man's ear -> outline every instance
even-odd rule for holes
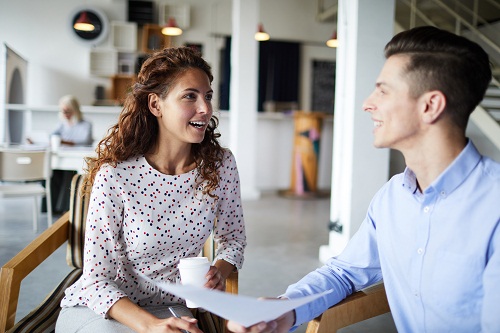
[[[150,93],[148,96],[148,106],[150,111],[153,115],[157,117],[161,117],[161,111],[159,105],[160,99],[158,95],[154,93]]]
[[[433,123],[443,114],[446,107],[446,97],[440,90],[435,90],[424,93],[421,97],[423,104],[423,120],[427,123]]]

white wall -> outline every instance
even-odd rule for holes
[[[70,27],[70,15],[75,8],[84,4],[97,7],[105,13],[110,20],[126,21],[127,1],[123,0],[52,0],[42,1],[22,0],[0,0],[0,43],[5,42],[29,61],[27,105],[55,105],[61,95],[70,93],[76,95],[84,105],[93,104],[95,87],[99,85],[110,86],[110,81],[105,78],[93,77],[89,75],[89,46],[82,44],[74,37]],[[315,20],[316,10],[316,1],[292,0],[261,1],[260,10],[261,20],[272,38],[281,40],[300,41],[322,45],[331,34],[335,26],[334,22],[321,23]],[[232,0],[175,0],[167,3],[190,4],[191,26],[182,35],[174,40],[174,44],[181,45],[186,42],[203,44],[205,58],[213,67],[216,75],[218,67],[218,51],[222,40],[215,35],[230,35],[232,26],[231,21]],[[334,52],[325,47],[313,47],[313,51],[307,51],[308,56],[313,58],[316,51],[320,59],[325,59],[325,51],[334,57]],[[108,38],[97,48],[109,48],[110,42]],[[217,86],[217,75],[213,87]]]

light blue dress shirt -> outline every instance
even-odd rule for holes
[[[449,167],[422,193],[417,189],[416,176],[408,167],[404,173],[396,175],[380,189],[371,202],[366,218],[342,254],[329,260],[324,266],[309,274],[295,284],[288,287],[284,297],[294,298],[333,289],[332,293],[296,310],[296,325],[309,321],[350,294],[379,281],[383,278],[391,312],[399,332],[500,332],[500,164],[480,155],[470,140],[466,147]]]
[[[65,122],[61,122],[56,130],[52,134],[60,135],[62,140],[69,141],[73,142],[76,145],[92,145],[93,141],[92,128],[92,123],[82,120],[72,125],[70,125]]]

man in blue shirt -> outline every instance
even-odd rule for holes
[[[324,266],[310,273],[296,283],[290,286],[282,297],[295,298],[333,289],[333,292],[274,320],[247,328],[231,321],[227,325],[233,332],[287,332],[291,328],[311,320],[352,293],[383,279],[393,318],[399,332],[500,332],[500,216],[500,164],[479,154],[472,142],[464,135],[469,116],[482,99],[491,79],[491,72],[488,56],[480,46],[462,37],[433,27],[419,27],[397,34],[385,47],[386,61],[377,80],[374,91],[364,103],[363,109],[370,114],[374,123],[374,143],[375,147],[398,149],[404,156],[407,167],[403,173],[395,176],[378,191],[370,204],[365,220],[342,254],[329,260]]]

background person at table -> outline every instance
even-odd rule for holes
[[[225,281],[229,274],[242,266],[246,240],[238,172],[235,159],[230,151],[219,146],[217,129],[218,121],[212,110],[211,67],[191,48],[166,48],[153,54],[144,62],[131,92],[126,99],[117,124],[111,127],[107,135],[97,146],[97,157],[88,159],[87,191],[91,191],[89,211],[87,220],[83,275],[79,280],[66,290],[56,328],[56,332],[177,332],[181,329],[194,333],[200,333],[195,321],[169,317],[167,306],[174,304],[184,305],[184,300],[160,290],[157,285],[148,281],[179,283],[180,278],[177,266],[181,258],[197,256],[213,230],[218,245],[215,261],[207,274],[206,287],[225,291]]]
[[[72,95],[65,95],[59,99],[60,117],[61,121],[57,128],[50,135],[59,135],[61,138],[61,144],[69,146],[87,146],[92,145],[93,141],[92,127],[92,123],[83,119],[82,113],[80,109],[80,105],[76,97]],[[51,183],[53,210],[56,213],[61,213],[69,210],[69,204],[71,179],[78,171],[66,170],[59,170],[55,169],[52,174]]]
[[[79,103],[76,97],[72,95],[65,95],[59,99],[60,117],[61,121],[57,128],[50,134],[55,135],[59,135],[61,138],[61,143],[67,145],[79,145],[81,146],[92,145],[93,141],[92,132],[92,124],[88,121],[84,120]]]
[[[392,315],[399,332],[500,332],[500,319],[498,305],[500,294],[500,164],[480,154],[465,133],[469,116],[483,98],[492,76],[488,56],[479,45],[449,32],[431,27],[420,27],[397,34],[385,47],[386,61],[376,82],[375,89],[362,106],[371,115],[374,125],[374,145],[379,148],[392,148],[401,151],[408,166],[403,173],[396,175],[377,192],[368,209],[367,215],[360,228],[340,255],[331,259],[323,266],[289,287],[283,297],[295,298],[332,289],[332,293],[266,324],[262,323],[246,329],[230,321],[228,325],[234,332],[286,332],[294,325],[299,325],[314,318],[350,294],[383,279]]]

